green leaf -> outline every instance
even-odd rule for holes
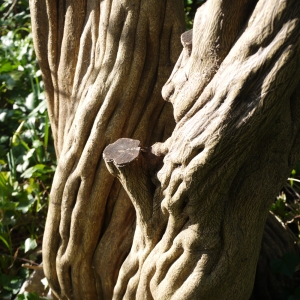
[[[9,250],[11,250],[11,247],[10,247],[8,242],[4,239],[4,237],[0,235],[0,239]]]
[[[35,249],[37,246],[36,240],[35,239],[27,238],[25,241],[25,253],[29,251],[30,250]]]
[[[20,277],[8,275],[0,273],[0,286],[9,291],[12,291],[13,294],[16,294],[19,290],[20,289],[23,282],[23,279],[18,278]]]
[[[4,144],[8,142],[9,138],[9,136],[5,135],[3,136],[1,136],[0,139],[0,143]]]
[[[37,116],[38,113],[43,113],[45,112],[47,108],[46,99],[45,99],[43,100],[42,100],[36,108],[32,110],[30,114],[29,113],[28,118],[30,118],[36,116]]]
[[[14,69],[12,64],[10,63],[12,62],[5,62],[5,63],[1,65],[0,69],[0,73],[8,72],[13,70]]]
[[[48,284],[49,286],[48,281],[46,277],[42,279],[41,280],[41,281],[44,287],[45,290],[48,286]]]
[[[20,300],[39,300],[39,298],[38,294],[34,293],[25,292],[24,294],[19,294],[17,299]]]
[[[26,178],[30,178],[34,176],[34,175],[38,175],[42,173],[43,173],[43,171],[45,167],[45,165],[43,164],[38,164],[28,169],[23,173],[22,172],[21,177]]]
[[[12,90],[16,85],[17,84],[16,82],[11,76],[7,75],[6,77],[5,75],[5,80],[6,86],[8,90]]]
[[[27,108],[30,108],[28,109],[33,110],[35,107],[35,103],[36,99],[34,93],[30,93],[26,98],[26,104]]]
[[[299,300],[299,297],[294,295],[292,295],[288,297],[287,300]]]
[[[34,178],[29,178],[27,182],[23,185],[23,189],[29,194],[31,194],[33,191],[38,190],[39,187],[38,184]]]
[[[4,111],[0,113],[0,122],[5,122],[5,121],[7,115],[7,113],[8,112]]]
[[[17,81],[20,80],[20,79],[23,74],[23,72],[16,70],[11,72],[10,71],[10,75],[13,79],[13,80]]]
[[[14,202],[6,201],[1,201],[0,204],[0,209],[4,211],[11,210],[15,210],[16,207],[18,203]],[[11,191],[12,193],[12,190]]]
[[[33,198],[30,199],[29,196],[24,199],[21,199],[19,202],[18,207],[17,205],[16,210],[20,210],[24,213],[28,212],[28,211],[34,202],[36,200]]]
[[[281,274],[286,276],[292,279],[293,277],[296,266],[300,263],[300,257],[293,253],[285,253],[280,259],[276,259],[271,262],[271,269],[274,274]]]
[[[33,145],[34,148],[37,148],[43,146],[43,143],[39,140],[34,140],[32,145]]]

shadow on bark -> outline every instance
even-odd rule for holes
[[[59,299],[248,299],[253,289],[257,261],[264,265],[272,258],[263,241],[264,254],[259,258],[261,242],[270,204],[285,181],[300,154],[300,107],[299,103],[300,59],[299,21],[300,5],[298,0],[249,0],[225,1],[209,0],[197,11],[193,30],[182,35],[183,50],[180,56],[179,38],[184,26],[183,1],[158,0],[86,1],[43,1],[32,0],[30,4],[35,48],[43,76],[58,160],[58,165],[53,184],[43,244],[43,268],[51,288]],[[105,153],[104,157],[111,173],[119,179],[125,189],[107,171],[102,155],[106,146],[120,138],[130,138],[140,140],[143,146],[154,146],[140,149],[138,143],[119,149],[123,154],[130,149],[129,161],[124,164],[123,157]],[[275,220],[269,219],[265,238],[269,243]],[[176,127],[172,116],[172,106],[161,98],[161,90],[166,101],[172,103]],[[257,279],[264,269],[259,266],[257,272]],[[281,255],[284,249],[278,248],[275,255]],[[289,249],[293,249],[293,242],[286,245]]]

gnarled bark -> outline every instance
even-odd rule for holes
[[[96,1],[43,1],[31,0],[30,4],[35,47],[44,80],[49,112],[58,160],[58,165],[51,192],[49,210],[43,244],[43,258],[45,274],[53,291],[61,299],[110,299],[119,269],[131,247],[135,218],[134,210],[126,194],[108,172],[102,159],[102,152],[106,145],[120,137],[135,137],[147,144],[163,140],[171,134],[175,124],[172,117],[171,106],[163,101],[161,94],[162,87],[169,76],[181,50],[179,37],[184,28],[183,2],[179,0],[175,1],[112,0]]]
[[[169,80],[167,80],[180,51],[179,36],[183,29],[183,12],[182,1],[168,0],[41,1],[31,0],[31,8],[35,46],[46,88],[49,112],[59,161],[53,184],[43,246],[43,261],[45,274],[53,291],[62,299],[248,299],[252,291],[263,231],[271,201],[283,184],[299,155],[299,116],[300,50],[299,27],[300,5],[297,0],[246,0],[228,1],[208,0],[197,12],[193,30],[182,35],[183,50]],[[143,150],[140,154],[137,143],[129,147],[137,157],[124,162],[108,152],[103,155],[112,173],[120,179],[134,206],[137,217],[126,193],[108,172],[101,157],[104,148],[121,137],[130,137],[140,140]],[[160,91],[165,81],[163,97],[173,105],[176,128],[171,115],[171,106],[161,100]]]
[[[114,299],[249,299],[252,291],[263,231],[269,207],[276,194],[284,183],[299,154],[299,128],[300,39],[298,33],[300,29],[300,6],[298,1],[243,1],[231,2],[210,0],[197,13],[191,42],[191,32],[182,36],[184,49],[170,78],[162,91],[166,100],[172,102],[177,123],[171,137],[161,147],[165,154],[163,167],[157,173],[157,187],[153,197],[153,214],[147,225],[155,223],[153,237],[150,242],[140,243],[146,241],[144,223],[138,221],[131,251],[122,266],[114,292]],[[233,21],[232,16],[242,8],[242,12]],[[134,199],[138,204],[143,200]]]

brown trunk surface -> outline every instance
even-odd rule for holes
[[[41,1],[31,0],[32,25],[36,50],[45,83],[49,113],[59,160],[52,188],[50,205],[43,244],[43,261],[45,274],[53,291],[61,299],[249,299],[252,291],[264,227],[271,202],[284,183],[299,154],[300,105],[299,100],[300,67],[300,4],[298,0],[244,0],[230,1],[208,0],[197,12],[193,30],[182,35],[181,40],[184,48],[168,81],[169,76],[180,51],[179,37],[183,30],[183,1],[167,0]],[[259,261],[263,264],[287,250],[295,250],[291,238],[288,243],[271,254],[264,248]],[[122,140],[117,142],[117,150],[107,147],[104,156],[110,172],[120,180],[125,189],[109,174],[101,157],[104,147],[122,137],[138,139],[141,143]],[[171,113],[171,107],[161,99],[160,92],[165,81],[163,97],[173,105],[176,128]],[[276,221],[270,220],[265,228],[276,228]],[[277,241],[277,236],[270,238],[266,232],[264,241]],[[129,149],[130,153],[124,157],[123,153]],[[259,265],[257,275],[262,273]]]
[[[53,290],[59,298],[90,299],[102,298],[110,299],[122,263],[130,250],[135,223],[135,213],[126,193],[120,188],[120,184],[109,174],[102,159],[102,153],[105,146],[121,137],[131,137],[138,138],[145,144],[162,141],[171,134],[175,124],[172,117],[171,105],[162,100],[161,88],[168,78],[181,50],[180,35],[184,29],[183,3],[179,0],[135,1],[41,1],[30,1],[35,47],[44,80],[48,103],[48,109],[52,127],[58,159],[58,165],[51,192],[51,198],[43,244],[44,271]]]

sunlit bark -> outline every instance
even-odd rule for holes
[[[133,202],[140,205],[137,209],[137,225],[131,251],[122,266],[114,292],[114,299],[249,299],[252,291],[265,223],[270,205],[284,183],[299,155],[299,137],[300,121],[299,117],[300,43],[300,6],[298,1],[235,1],[216,1],[210,0],[197,11],[193,32],[186,33],[181,37],[184,49],[170,78],[163,89],[164,98],[173,104],[177,124],[170,138],[163,144],[154,145],[155,151],[165,155],[162,168],[157,173],[156,190],[153,194],[151,218],[145,223],[139,213],[143,207],[143,193],[134,196]],[[135,177],[127,177],[124,186],[131,184],[130,180],[137,181]],[[150,237],[147,233],[152,229]]]
[[[248,299],[252,292],[266,219],[271,202],[283,184],[300,153],[300,106],[299,102],[300,64],[300,5],[298,0],[245,0],[229,1],[209,0],[197,11],[193,31],[187,32],[180,36],[184,30],[183,5],[182,0],[120,0],[46,1],[30,0],[35,48],[43,76],[58,160],[58,166],[53,183],[43,246],[43,260],[44,272],[55,295],[61,299]],[[133,142],[133,159],[119,164],[112,151],[104,152],[105,163],[102,157],[105,147],[119,139],[129,137],[141,142]],[[108,172],[105,162],[113,175],[118,177],[124,188]],[[288,242],[285,249],[294,250],[292,239]],[[266,228],[275,228],[274,218]],[[279,247],[274,256],[282,254],[283,249]],[[261,260],[271,257],[261,252]]]
[[[43,75],[47,97],[49,114],[53,131],[58,162],[51,193],[51,198],[43,244],[44,270],[51,287],[58,297],[80,299],[110,298],[118,275],[118,271],[131,246],[135,220],[134,210],[126,194],[108,172],[102,159],[102,152],[106,145],[120,137],[136,137],[146,144],[163,140],[170,135],[175,125],[170,104],[164,102],[161,96],[161,89],[169,76],[181,50],[180,35],[184,31],[183,1],[144,1],[140,0],[128,1],[42,1],[32,0],[30,4],[35,48]]]

